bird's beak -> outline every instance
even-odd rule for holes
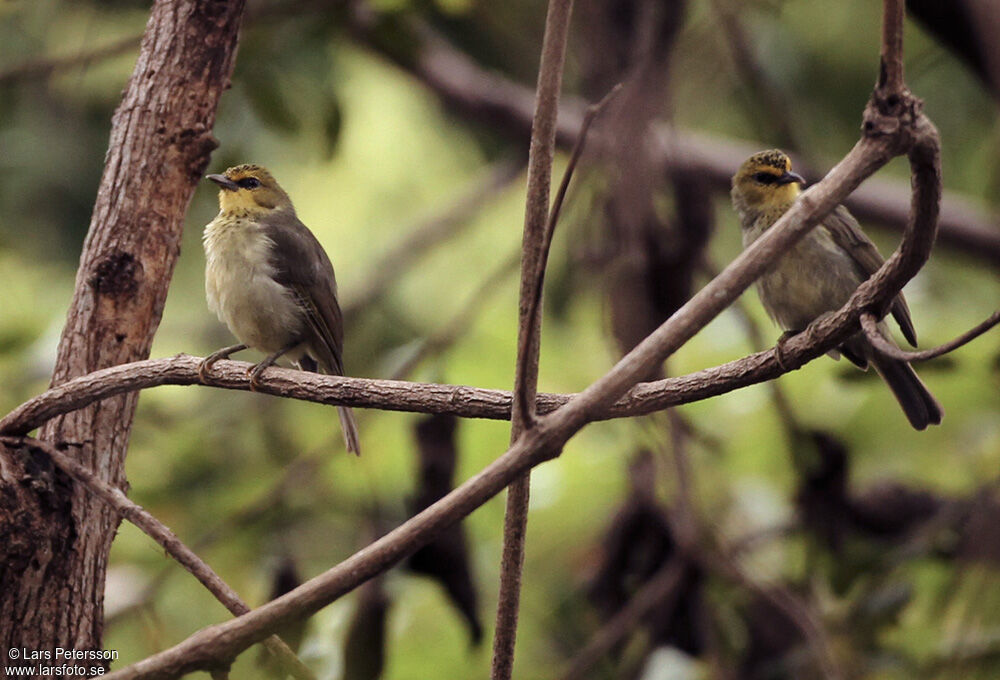
[[[806,181],[798,173],[787,171],[777,178],[777,184],[781,185],[782,184],[797,183],[802,185],[806,185]]]
[[[233,191],[237,191],[240,187],[234,182],[224,175],[218,174],[210,174],[204,178],[210,180],[218,184],[223,189]]]

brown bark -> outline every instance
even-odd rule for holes
[[[157,0],[151,12],[136,66],[113,119],[108,154],[77,276],[76,289],[58,351],[53,386],[97,369],[147,357],[162,311],[174,265],[179,254],[183,215],[216,143],[211,134],[219,97],[230,81],[243,2]],[[5,537],[0,567],[0,649],[52,650],[57,647],[93,650],[101,646],[105,573],[108,555],[119,520],[117,512],[60,474],[38,468],[25,453],[10,451],[0,452],[0,531]],[[39,438],[69,452],[100,479],[118,488],[125,488],[124,459],[138,394],[121,395],[50,421],[42,430]]]
[[[540,300],[547,255],[545,236],[549,213],[551,174],[554,155],[558,109],[573,0],[549,0],[540,62],[529,154],[525,218],[522,241],[521,279],[519,295],[519,318],[514,392],[515,398],[512,408],[510,442],[514,443],[534,423],[540,350],[541,310],[533,301]],[[525,549],[531,478],[526,474],[509,485],[506,504],[496,625],[494,635],[491,680],[508,680],[512,677]]]

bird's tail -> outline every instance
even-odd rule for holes
[[[342,406],[337,407],[344,438],[346,449],[356,455],[360,455],[360,448],[359,435],[355,419],[351,408]]]
[[[877,371],[882,377],[899,403],[912,426],[918,430],[924,430],[928,425],[941,423],[944,410],[907,362],[877,355],[872,361]]]

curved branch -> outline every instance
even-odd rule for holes
[[[920,351],[907,351],[888,341],[878,330],[878,320],[875,315],[868,312],[863,312],[860,317],[861,324],[867,338],[879,352],[892,358],[908,362],[924,361],[944,355],[966,344],[989,330],[1000,323],[1000,311],[996,311],[984,321],[952,340],[937,347]]]

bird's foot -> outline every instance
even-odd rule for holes
[[[232,354],[249,348],[244,344],[238,344],[232,346],[226,347],[218,351],[213,353],[204,359],[198,366],[198,375],[202,382],[207,382],[209,378],[209,372],[213,364],[222,359],[228,359]]]
[[[299,341],[296,341],[267,356],[265,359],[248,370],[249,384],[251,391],[258,391],[261,387],[261,376],[265,370],[275,364],[278,359],[298,345]]]
[[[778,339],[774,348],[776,361],[783,371],[787,372],[791,370],[786,361],[786,355],[787,351],[786,346],[789,340],[798,334],[798,331],[785,331]]]
[[[264,371],[271,366],[275,362],[266,360],[259,363],[247,370],[247,375],[249,379],[249,386],[251,391],[258,391],[261,387],[261,377]]]

